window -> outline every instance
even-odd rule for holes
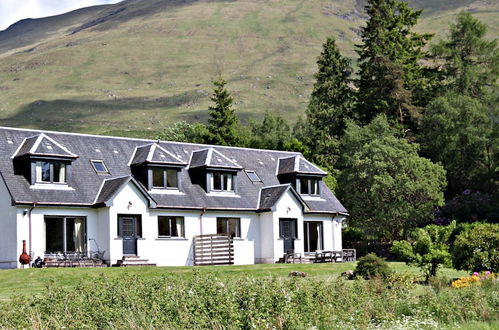
[[[184,226],[184,217],[162,216],[158,216],[158,237],[185,237]]]
[[[36,161],[36,183],[66,183],[66,164],[62,162],[54,161]]]
[[[109,173],[109,172],[106,166],[103,161],[104,160],[91,160],[91,163],[94,169],[97,173]]]
[[[230,234],[232,238],[233,237],[241,237],[240,226],[240,218],[217,218],[217,233],[220,234]]]
[[[257,175],[255,171],[245,170],[247,171],[245,171],[248,177],[253,183],[257,183],[262,182],[258,175]]]
[[[46,216],[45,219],[45,250],[47,254],[59,252],[84,252],[86,249],[86,240],[85,217],[60,217]]]
[[[311,178],[300,178],[300,194],[305,195],[319,195],[319,179]]]
[[[232,191],[234,190],[233,179],[233,174],[229,173],[217,172],[213,172],[211,177],[212,179],[211,186],[212,190],[217,191]]]
[[[163,188],[178,189],[178,169],[169,169],[158,167],[152,167],[152,188]]]
[[[118,214],[117,229],[118,237],[122,237],[127,236],[131,233],[134,233],[137,238],[142,238],[142,220],[140,215],[124,215]],[[126,220],[128,221],[123,221],[123,219]]]
[[[305,252],[314,252],[318,250],[323,250],[323,233],[322,222],[304,222],[304,246]]]

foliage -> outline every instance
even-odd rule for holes
[[[348,224],[364,229],[366,233],[375,235],[380,239],[390,240],[404,237],[406,231],[419,225],[423,225],[431,222],[435,206],[443,205],[443,195],[442,190],[445,185],[445,173],[442,167],[418,155],[418,145],[409,143],[404,139],[398,137],[399,132],[388,124],[386,117],[380,115],[370,124],[363,128],[351,123],[347,127],[342,143],[342,171],[338,181],[339,192],[351,215]]]
[[[250,132],[249,141],[247,144],[248,147],[265,149],[280,150],[286,150],[292,139],[292,132],[290,127],[286,120],[282,117],[274,114],[266,110],[264,117],[261,122],[251,121],[249,127]]]
[[[184,121],[180,121],[182,122],[177,122],[173,125],[165,129],[157,138],[162,140],[171,141],[181,142],[198,143],[206,143],[209,133],[205,125],[201,123],[196,123],[190,124]]]
[[[433,161],[442,163],[447,172],[448,184],[448,193],[452,196],[467,189],[480,190],[484,192],[496,191],[498,187],[497,177],[499,154],[499,140],[494,134],[499,128],[498,122],[494,119],[499,115],[499,108],[494,110],[495,114],[491,113],[479,100],[467,96],[450,93],[434,100],[428,105],[422,123],[420,140],[422,144],[424,153],[429,156]]]
[[[425,77],[420,61],[427,56],[423,47],[432,36],[428,34],[418,34],[412,30],[418,21],[421,11],[411,9],[406,2],[394,0],[368,0],[365,8],[368,18],[367,24],[361,31],[362,44],[356,46],[359,59],[358,100],[357,113],[361,123],[366,124],[381,113],[386,114],[390,120],[412,121],[409,126],[416,126],[417,113],[418,107],[425,105],[425,92],[431,85]]]
[[[386,261],[383,259],[377,256],[373,253],[370,253],[363,257],[359,258],[354,274],[355,276],[359,276],[365,279],[372,279],[377,277],[386,278],[390,275],[391,271]]]
[[[429,287],[415,287],[404,280],[370,281],[348,281],[339,279],[286,278],[221,278],[208,274],[186,272],[152,279],[126,274],[122,277],[111,279],[103,276],[92,281],[81,282],[74,288],[62,288],[56,283],[52,283],[42,295],[20,296],[11,301],[0,303],[0,328],[198,328],[257,329],[340,328],[345,329],[386,328],[398,322],[412,325],[430,323],[443,325],[472,320],[491,321],[498,319],[497,282],[490,286],[475,286],[465,290],[444,289],[438,292]]]
[[[486,40],[487,26],[467,12],[461,12],[457,17],[456,23],[450,26],[450,34],[447,40],[440,41],[432,47],[432,51],[433,55],[441,65],[439,69],[442,73],[444,80],[444,86],[449,90],[454,91],[462,95],[466,95],[480,98],[491,89],[497,88],[497,80],[499,76],[499,50],[496,39],[492,40]]]
[[[436,211],[435,222],[436,224],[443,225],[450,223],[453,218],[459,223],[482,222],[488,222],[495,223],[499,222],[499,194],[489,194],[478,192],[474,192],[468,189],[462,192],[463,193],[447,201],[445,205]]]
[[[456,238],[452,247],[452,261],[455,268],[470,271],[483,271],[487,270],[497,272],[499,269],[499,224],[490,224],[476,223],[471,225],[468,229],[460,233]]]
[[[218,80],[213,81],[214,87],[213,95],[210,100],[215,104],[209,107],[209,113],[210,117],[208,120],[209,142],[213,144],[233,146],[237,145],[239,141],[238,136],[238,132],[239,120],[235,113],[235,111],[232,106],[233,104],[233,99],[226,88],[226,81],[220,77]]]
[[[470,276],[466,277],[462,277],[456,280],[451,283],[451,286],[455,288],[463,288],[468,287],[472,285],[480,285],[485,281],[493,281],[497,278],[497,274],[486,271],[481,274],[477,272],[475,272]]]
[[[407,241],[393,241],[392,252],[398,255],[401,259],[409,264],[418,266],[422,271],[425,277],[427,283],[429,278],[437,275],[438,268],[443,265],[449,265],[451,260],[448,243],[451,236],[456,227],[456,223],[454,222],[447,226],[430,225],[423,228],[419,228],[412,230]]]
[[[333,38],[328,38],[323,45],[323,49],[317,60],[318,71],[314,76],[316,80],[306,112],[306,120],[304,128],[299,137],[311,151],[312,155],[312,160],[325,167],[332,170],[337,159],[339,143],[338,140],[343,134],[345,127],[345,120],[353,116],[352,112],[354,100],[354,95],[350,86],[351,82],[352,67],[349,60],[341,55],[337,47]]]

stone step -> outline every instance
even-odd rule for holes
[[[152,263],[150,263],[148,259],[142,259],[138,256],[123,256],[122,260],[118,260],[116,264],[112,266],[121,267],[135,267],[152,266],[156,266],[156,264]]]

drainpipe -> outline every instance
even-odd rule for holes
[[[32,260],[33,260],[32,241],[32,212],[33,210],[36,206],[36,202],[34,202],[32,206],[28,211],[29,229],[29,255],[31,259]],[[31,265],[30,265],[27,267],[31,267]]]
[[[200,214],[199,219],[200,231],[200,235],[204,234],[203,233],[202,218],[203,216],[206,212],[206,208],[203,208]]]

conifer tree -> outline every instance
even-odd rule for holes
[[[404,116],[412,121],[404,123],[414,127],[416,119],[411,116],[418,107],[426,105],[427,99],[427,89],[432,88],[429,79],[425,77],[423,67],[419,64],[420,60],[426,57],[426,53],[423,49],[431,35],[415,33],[412,29],[417,23],[422,11],[410,9],[405,2],[394,0],[368,0],[365,8],[369,18],[366,25],[361,31],[362,44],[357,46],[360,71],[357,83],[358,91],[358,99],[357,114],[362,124],[368,124],[377,114],[384,113],[392,120],[400,119],[399,109],[400,102],[394,99],[394,94],[386,91],[387,85],[396,85],[396,82],[388,82],[389,78],[394,79],[393,69],[401,70],[403,81],[403,94],[410,95],[410,104],[404,102],[407,106]]]
[[[332,169],[337,154],[338,140],[343,134],[345,127],[345,119],[351,118],[354,100],[352,91],[350,86],[352,70],[350,60],[342,56],[337,47],[333,38],[328,38],[323,45],[323,49],[317,61],[318,71],[315,75],[316,81],[306,113],[306,120],[304,127],[305,133],[300,137],[310,149],[313,155],[313,160],[317,163],[327,168]]]
[[[215,144],[232,146],[237,145],[239,140],[237,130],[239,124],[239,120],[235,113],[235,111],[232,106],[233,102],[233,99],[226,88],[226,81],[220,77],[218,80],[213,81],[214,87],[214,91],[211,99],[214,103],[214,105],[209,107],[209,117],[208,122],[209,142]]]
[[[499,50],[497,46],[497,39],[491,40],[484,39],[487,31],[487,26],[474,17],[469,13],[461,12],[458,16],[455,24],[451,25],[449,38],[440,42],[432,47],[432,52],[438,63],[442,63],[441,72],[443,72],[444,84],[448,90],[464,95],[482,98],[485,92],[493,90],[497,90],[497,82],[499,75]]]

